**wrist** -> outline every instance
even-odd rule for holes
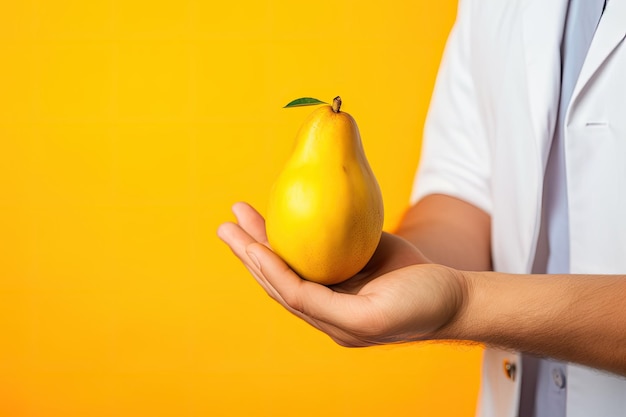
[[[470,337],[470,332],[472,319],[472,310],[474,303],[473,299],[475,296],[476,273],[448,268],[451,272],[454,280],[458,289],[457,293],[458,295],[455,301],[455,312],[445,324],[435,332],[433,339],[440,340],[455,340],[476,341]]]
[[[486,271],[481,272],[469,271],[459,271],[459,279],[464,288],[462,302],[454,319],[445,329],[443,336],[447,339],[467,341],[508,349],[542,354],[551,353],[537,345],[542,343],[536,335],[541,334],[556,335],[566,320],[571,302],[563,293],[561,285],[555,277],[550,281],[543,277],[526,275],[522,276]]]

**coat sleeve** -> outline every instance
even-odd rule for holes
[[[473,76],[474,66],[472,59],[472,0],[460,0],[456,19],[445,48],[426,120],[420,160],[414,183],[411,199],[413,203],[430,194],[446,194],[463,200],[474,205],[490,214],[492,209],[490,186],[491,169],[489,144],[480,110],[479,92]]]

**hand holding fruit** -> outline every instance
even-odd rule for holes
[[[457,271],[432,264],[409,242],[399,237],[382,232],[383,208],[380,189],[365,157],[357,125],[352,116],[340,111],[341,100],[337,97],[332,106],[321,107],[309,117],[300,130],[294,152],[272,189],[268,210],[267,232],[265,221],[257,211],[245,203],[239,203],[232,207],[238,223],[224,223],[217,233],[239,258],[269,295],[294,314],[326,333],[339,344],[349,346],[362,346],[428,338],[451,321],[460,307],[464,292],[463,280]]]
[[[461,274],[456,270],[432,264],[411,244],[398,236],[383,233],[375,253],[364,269],[352,278],[330,287],[302,279],[277,255],[268,246],[264,218],[246,203],[237,203],[232,207],[238,223],[226,223],[220,226],[218,234],[239,258],[269,295],[294,314],[328,335],[339,344],[345,346],[366,346],[378,344],[427,339],[440,336],[440,331],[451,323],[461,306],[465,293],[465,285]]]

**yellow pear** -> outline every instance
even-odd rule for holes
[[[365,266],[372,256],[380,240],[383,224],[383,203],[380,188],[365,156],[358,127],[352,116],[340,110],[341,98],[335,97],[332,106],[325,105],[315,110],[306,120],[298,132],[293,153],[275,182],[270,195],[266,219],[267,236],[272,249],[288,263],[302,278],[327,285],[339,283],[355,275]]]

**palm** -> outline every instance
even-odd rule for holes
[[[371,287],[370,282],[383,275],[395,270],[411,265],[427,263],[429,262],[416,247],[406,240],[398,236],[383,232],[380,242],[373,256],[367,265],[357,275],[346,281],[331,287],[335,291],[352,294],[357,294],[366,286]]]

